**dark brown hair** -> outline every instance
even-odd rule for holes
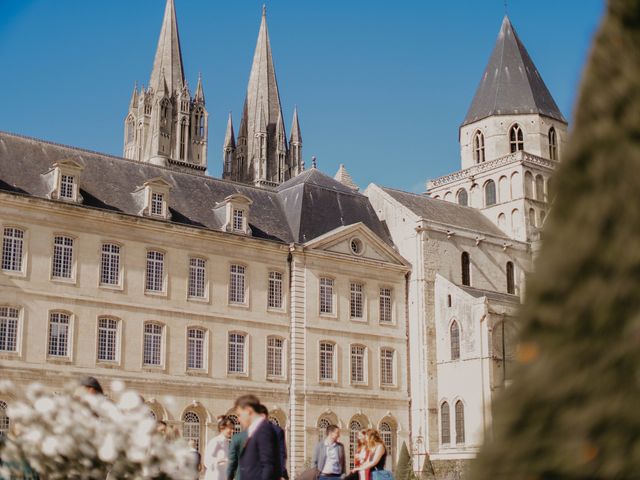
[[[249,408],[253,409],[257,414],[261,405],[259,400],[256,396],[251,394],[247,394],[237,398],[234,404],[234,408]]]

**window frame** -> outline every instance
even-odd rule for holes
[[[209,370],[209,330],[205,327],[201,325],[188,325],[185,330],[185,372],[193,374],[207,374]],[[191,338],[189,335],[191,331],[197,331],[195,330],[202,332],[202,339],[193,339],[196,340],[201,341],[201,352],[202,358],[201,357],[202,367],[189,366],[190,358],[190,350]]]
[[[111,290],[123,290],[124,286],[124,271],[123,250],[124,250],[123,246],[120,242],[105,240],[100,242],[99,255],[100,260],[98,276],[98,287],[101,288]],[[105,252],[104,247],[108,245],[118,247],[118,282],[114,284],[110,283],[103,283],[103,271],[104,263],[103,258],[105,254],[110,255],[116,255],[112,252]]]
[[[497,188],[496,182],[492,179],[488,179],[483,185],[484,203],[485,208],[486,208],[498,205],[498,201]]]
[[[286,345],[286,339],[282,337],[275,335],[268,335],[266,339],[265,365],[266,369],[266,376],[267,380],[284,380],[287,378],[286,369],[286,360],[287,356]],[[280,351],[281,358],[280,359],[280,368],[281,372],[280,375],[271,373],[269,371],[269,353],[271,348],[279,348],[269,345],[270,340],[277,340],[281,342]]]
[[[285,311],[285,293],[284,284],[285,276],[283,272],[276,269],[269,269],[268,274],[267,297],[267,309],[273,311],[279,311],[277,312]],[[280,284],[280,307],[271,305],[271,301],[272,281]],[[280,276],[280,279],[275,279],[271,278],[272,274],[276,274]]]
[[[485,140],[484,135],[481,130],[476,130],[473,135],[472,140],[473,159],[475,164],[477,165],[485,162],[486,160]]]
[[[168,291],[167,252],[161,249],[150,247],[145,250],[145,260],[144,283],[144,291],[145,295],[156,296],[166,296]],[[149,261],[152,260],[157,263],[159,259],[150,259],[149,256],[151,253],[162,254],[162,262],[161,289],[159,290],[149,289]]]
[[[59,176],[58,185],[58,192],[57,199],[64,201],[72,202],[76,201],[77,197],[78,187],[78,176],[69,172],[60,172]],[[69,182],[65,182],[65,179],[71,178],[70,188],[69,186]],[[63,195],[63,192],[70,194],[68,195]]]
[[[142,333],[141,364],[143,370],[154,370],[152,371],[163,370],[166,368],[166,351],[167,327],[163,322],[152,320],[143,321],[142,328]],[[159,364],[145,363],[145,338],[147,334],[145,331],[147,325],[154,325],[160,327],[160,341]],[[149,335],[157,335],[156,333],[150,332]]]
[[[397,364],[398,364],[397,358],[398,354],[396,349],[392,347],[381,346],[379,349],[379,380],[380,388],[397,388],[398,386]],[[391,352],[391,369],[392,383],[388,383],[384,381],[383,368],[383,352]]]
[[[328,340],[320,340],[318,343],[318,382],[321,384],[337,384],[337,371],[338,347],[336,342]],[[331,360],[332,364],[331,366],[332,374],[331,378],[324,378],[322,374],[325,369],[323,369],[322,364],[323,353],[322,349],[324,344],[331,345]]]
[[[558,152],[559,151],[558,146],[558,138],[557,131],[553,125],[549,129],[547,137],[549,145],[549,159],[553,161],[557,161],[559,159]]]
[[[466,407],[462,399],[457,399],[454,404],[454,420],[455,442],[455,446],[464,445],[466,442],[466,430],[465,413]],[[461,416],[458,410],[458,406],[461,406]],[[461,417],[460,421],[459,423],[459,417]],[[459,428],[461,425],[461,431]]]
[[[367,312],[367,307],[366,284],[356,280],[349,282],[349,319],[355,322],[364,323],[368,323]],[[359,306],[360,312],[359,316],[354,315],[354,308],[354,299],[356,308],[357,310],[358,295],[360,304]]]
[[[27,253],[28,243],[28,230],[25,228],[18,225],[9,224],[1,225],[2,231],[2,248],[0,252],[0,267],[2,272],[7,275],[25,277],[27,270],[27,261],[28,257]],[[21,242],[20,245],[20,255],[19,259],[20,267],[19,269],[14,269],[4,268],[5,254],[5,248],[9,242],[15,248],[17,241]],[[23,237],[19,238],[13,236],[7,237],[6,230],[20,231]],[[11,238],[8,243],[6,238]],[[12,259],[15,255],[11,255]]]
[[[349,345],[349,384],[353,386],[367,386],[369,382],[368,381],[368,361],[369,351],[366,345],[358,343],[354,343]],[[354,374],[358,373],[354,369],[354,348],[361,348],[362,350],[361,356],[362,364],[362,380],[354,379]]]
[[[188,255],[187,269],[186,296],[188,301],[208,302],[210,297],[209,292],[210,288],[209,279],[209,274],[208,270],[209,262],[207,258],[199,255]],[[192,269],[203,269],[202,282],[202,295],[196,295],[192,293]],[[192,265],[192,261],[199,261],[203,262],[203,266],[196,265]]]
[[[226,362],[226,373],[228,377],[249,377],[250,368],[249,365],[249,359],[250,337],[248,333],[243,331],[232,330],[227,333]],[[244,337],[242,357],[243,367],[242,371],[231,371],[230,365],[231,359],[231,335],[236,335]]]
[[[247,273],[248,269],[247,265],[241,262],[232,262],[228,264],[227,305],[231,307],[236,307],[249,308],[249,296],[248,275]],[[239,275],[241,273],[232,271],[234,267],[239,267],[243,268],[242,275],[243,288],[242,293],[242,301],[232,301],[232,279],[234,274]]]
[[[120,365],[121,353],[121,337],[122,323],[120,318],[109,315],[99,315],[96,320],[96,345],[95,356],[96,364],[111,365]],[[100,339],[101,329],[100,324],[101,320],[110,320],[116,322],[115,335],[114,356],[114,360],[104,359],[100,359]]]
[[[75,316],[71,311],[57,309],[47,311],[46,357],[48,361],[67,363],[73,362],[74,354],[74,332]],[[52,354],[51,351],[52,319],[52,315],[66,315],[68,318],[66,337],[66,354],[62,355]]]
[[[183,412],[180,418],[182,425],[182,432],[181,436],[185,439],[186,443],[190,440],[197,440],[196,449],[199,452],[204,453],[203,444],[203,435],[206,431],[206,417],[203,422],[202,415],[191,407]],[[198,420],[197,424],[198,426],[198,435],[197,439],[193,436],[187,436],[184,428],[188,425],[193,426],[196,422],[191,422],[187,423],[186,418],[189,414],[195,415]]]
[[[76,284],[77,258],[77,251],[76,253],[77,239],[75,236],[65,233],[54,233],[52,237],[51,247],[50,276],[50,281],[71,284]],[[72,241],[71,250],[71,257],[69,269],[70,273],[70,277],[55,276],[54,273],[55,270],[54,265],[56,254],[56,238],[62,238],[70,240]],[[63,248],[69,245],[62,245]]]
[[[394,289],[390,286],[383,285],[378,288],[378,323],[381,325],[394,326],[396,323],[395,307],[394,294]],[[382,315],[383,306],[382,304],[384,295],[383,294],[383,290],[389,291],[388,299],[389,301],[389,320],[383,320]]]
[[[337,318],[337,310],[336,281],[334,277],[326,275],[320,275],[318,279],[318,308],[319,316],[333,318]],[[329,281],[331,289],[331,311],[323,311],[323,303],[322,296],[323,288],[327,288],[329,285],[323,285],[323,281]]]
[[[471,275],[472,268],[472,264],[470,255],[468,251],[463,251],[460,256],[461,262],[461,284],[464,286],[472,286],[472,273]]]
[[[519,123],[515,123],[510,126],[508,131],[508,135],[510,150],[510,154],[516,153],[519,151],[524,151],[524,146],[525,142],[524,135],[524,131],[522,127]],[[514,133],[515,133],[515,139],[512,138]]]
[[[452,435],[451,434],[451,409],[449,404],[446,400],[440,401],[439,416],[439,424],[440,428],[439,435],[439,439],[440,445],[449,447],[451,444]],[[447,423],[445,428],[445,421],[444,423],[445,415],[444,408],[446,405],[446,417]],[[447,434],[445,439],[445,433]]]
[[[7,316],[0,316],[0,319],[6,320],[8,325],[10,320],[15,320],[15,350],[0,349],[0,358],[11,358],[20,357],[22,352],[22,333],[24,309],[21,307],[14,304],[0,304],[0,310],[7,309]],[[8,313],[9,310],[14,310],[18,313],[15,318],[11,317]],[[9,330],[7,325],[5,332]],[[7,340],[6,344],[8,344]]]
[[[508,294],[515,295],[516,293],[515,269],[515,263],[509,260],[506,264],[506,276],[507,290],[506,288]]]
[[[452,319],[449,324],[448,334],[449,340],[449,345],[450,361],[457,361],[461,360],[461,355],[462,351],[461,344],[462,335],[460,323],[456,319]],[[454,339],[454,330],[456,335]]]

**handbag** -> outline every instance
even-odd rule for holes
[[[393,475],[390,471],[384,470],[375,470],[371,472],[371,480],[394,480],[394,476]]]

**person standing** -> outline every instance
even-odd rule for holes
[[[387,454],[386,448],[378,431],[372,429],[366,430],[366,446],[369,453],[368,455],[368,459],[353,469],[353,472],[364,472],[372,478],[376,478],[373,472],[381,472],[385,470]]]
[[[346,461],[344,445],[339,442],[340,434],[339,426],[331,425],[326,429],[326,437],[318,443],[315,449],[313,457],[313,465],[318,470],[319,474],[318,480],[328,480],[342,477],[346,472]]]
[[[275,431],[278,441],[280,462],[281,470],[280,478],[285,480],[289,480],[288,472],[286,468],[287,454],[287,450],[285,434],[283,429],[278,425],[274,423],[269,422],[271,426]],[[269,421],[269,412],[267,407],[261,404],[259,408],[259,414],[262,415],[265,420]]]
[[[247,432],[247,440],[240,453],[239,466],[240,479],[248,480],[279,480],[281,471],[278,440],[275,431],[267,420],[259,413],[261,406],[259,399],[253,395],[245,395],[238,398],[235,403],[235,410],[241,425]]]
[[[219,434],[208,442],[205,451],[203,459],[203,463],[206,469],[204,480],[227,480],[227,467],[229,460],[229,440],[233,433],[233,422],[226,416],[218,417],[218,428]]]
[[[239,469],[239,460],[240,454],[248,438],[248,434],[246,430],[242,430],[242,431],[235,433],[232,437],[229,449],[229,461],[227,469],[227,480],[240,480]]]

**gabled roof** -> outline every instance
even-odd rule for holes
[[[539,114],[567,123],[523,44],[520,40],[508,17],[505,15],[494,49],[470,107],[462,125],[463,126],[493,115],[522,114]]]
[[[181,89],[184,85],[184,73],[174,0],[167,0],[163,21],[152,72],[149,85],[157,91],[164,87],[163,82],[163,78],[167,80],[168,93],[169,95],[175,91]]]
[[[426,220],[448,226],[455,227],[499,237],[505,237],[507,236],[480,211],[473,208],[459,205],[448,201],[432,198],[426,195],[410,193],[385,187],[379,187],[394,199],[410,210],[416,215]]]

